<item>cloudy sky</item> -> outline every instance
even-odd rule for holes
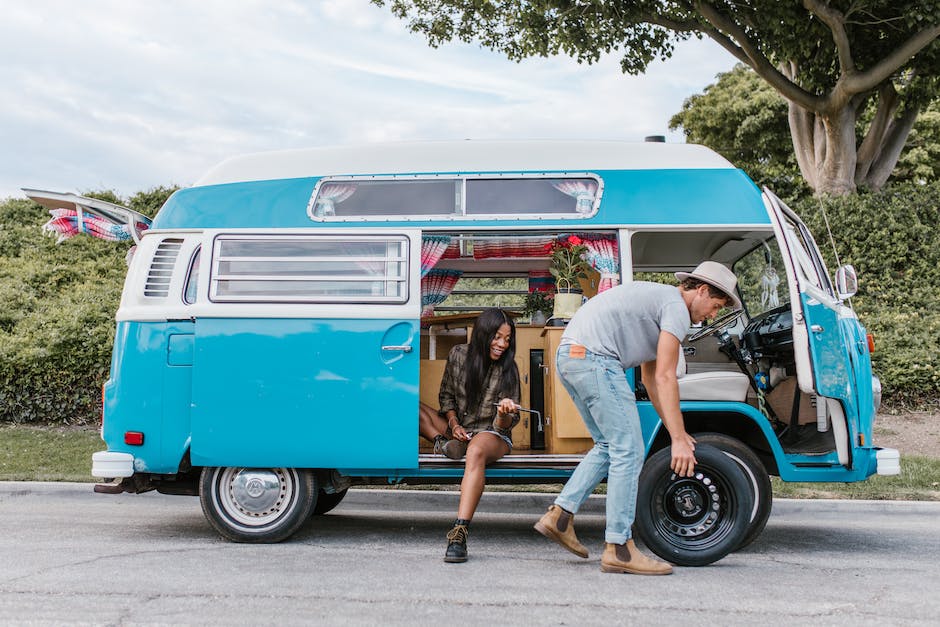
[[[666,134],[669,141],[683,141],[666,126],[683,102],[733,66],[733,58],[712,43],[695,41],[682,45],[668,62],[653,64],[644,77],[623,76],[615,56],[590,67],[562,57],[513,63],[476,45],[453,44],[434,50],[385,9],[371,5],[368,0],[161,0],[157,2],[122,0],[27,0],[3,3],[0,38],[0,197],[19,196],[21,187],[80,192],[112,188],[122,196],[161,185],[189,185],[213,164],[235,154],[328,145],[420,139],[567,138],[642,140],[648,134]]]

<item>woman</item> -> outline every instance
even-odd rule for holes
[[[440,410],[436,411],[425,404],[420,405],[419,430],[422,436],[434,442],[434,451],[456,460],[466,456],[457,516],[452,529],[447,535],[448,544],[444,562],[466,562],[468,528],[484,488],[486,465],[508,454],[512,448],[511,429],[519,420],[518,412],[520,393],[519,372],[514,360],[515,346],[515,327],[511,318],[501,309],[488,309],[476,319],[469,343],[456,346],[450,352],[442,379],[439,395]]]

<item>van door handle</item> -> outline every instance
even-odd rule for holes
[[[823,326],[816,324],[814,324],[810,326],[810,330],[815,333],[820,333],[824,331],[824,327],[821,327]]]
[[[384,351],[401,351],[407,353],[412,353],[413,347],[409,345],[392,345],[390,346],[383,346],[380,348]]]

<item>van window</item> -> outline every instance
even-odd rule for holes
[[[365,180],[356,178],[325,178],[320,181],[313,195],[308,212],[311,218],[317,220],[361,220],[379,217],[393,218],[423,216],[450,218],[465,216],[490,216],[494,218],[539,218],[549,214],[559,217],[583,218],[593,214],[600,200],[602,185],[599,178],[587,174],[560,176],[518,174],[514,176],[479,176],[391,177]]]
[[[245,236],[223,235],[217,237],[214,244],[210,299],[217,302],[301,302],[332,303],[362,302],[392,304],[405,303],[408,293],[408,239],[403,236],[334,236],[312,235],[280,236]]]
[[[200,263],[200,258],[201,248],[197,248],[192,257],[185,281],[183,295],[183,300],[185,304],[191,304],[196,303],[198,286],[198,275]]]

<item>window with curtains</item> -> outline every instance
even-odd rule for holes
[[[316,186],[308,207],[308,215],[316,221],[357,221],[389,219],[400,220],[404,217],[434,217],[452,219],[485,217],[489,219],[531,219],[545,216],[579,218],[589,217],[595,213],[601,199],[603,188],[602,180],[594,174],[515,174],[460,176],[446,175],[370,177],[324,177]]]

